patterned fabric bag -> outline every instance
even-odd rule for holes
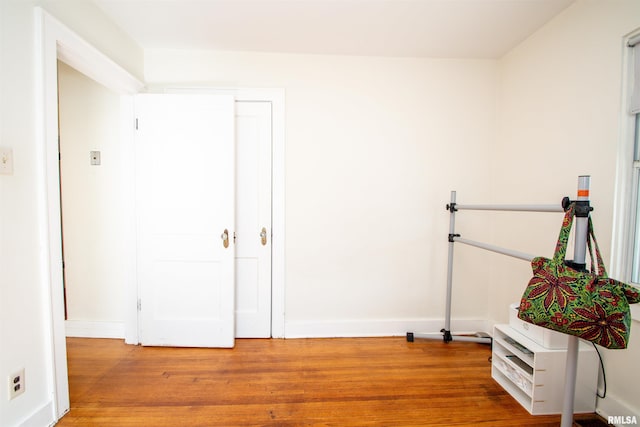
[[[588,220],[588,236],[587,240],[591,261],[591,271],[579,271],[565,264],[566,249],[575,213],[575,203],[571,203],[565,215],[553,259],[537,257],[532,260],[533,276],[524,292],[519,306],[518,317],[522,320],[545,328],[579,337],[610,349],[623,349],[627,347],[631,323],[629,304],[640,302],[640,294],[637,288],[608,277],[595,237],[590,216]],[[595,246],[595,261],[592,253]]]

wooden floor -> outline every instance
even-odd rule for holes
[[[237,340],[235,349],[188,349],[129,346],[118,340],[71,338],[67,340],[71,410],[57,425],[61,427],[70,426],[275,426],[454,426],[468,425],[492,426],[557,426],[561,416],[531,416],[492,379],[490,373],[490,347],[484,344],[418,340],[410,344],[403,338],[363,338],[351,339]]]

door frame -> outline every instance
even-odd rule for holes
[[[62,266],[62,246],[58,149],[58,111],[57,60],[62,61],[111,90],[122,95],[123,105],[131,102],[131,95],[139,91],[144,85],[116,63],[96,49],[56,19],[37,6],[34,11],[36,50],[36,135],[40,182],[38,194],[42,207],[39,213],[40,237],[42,244],[40,263],[43,274],[43,292],[48,313],[44,313],[46,338],[51,349],[49,356],[50,376],[48,380],[52,394],[53,413],[56,420],[61,418],[70,408],[66,351]]]
[[[271,338],[285,338],[285,149],[285,94],[284,89],[270,88],[227,88],[200,86],[169,86],[154,87],[149,90],[150,93],[169,93],[174,94],[187,93],[233,95],[236,102],[267,102],[271,104],[272,135],[271,150],[272,189],[271,194],[272,201],[271,232],[271,248],[272,252],[271,261],[272,265],[271,272]]]
[[[134,77],[127,71],[41,8],[34,7],[34,22],[36,46],[36,148],[39,159],[37,168],[40,182],[37,196],[41,207],[38,213],[39,231],[42,247],[40,259],[40,266],[42,273],[42,289],[47,312],[43,314],[47,345],[52,349],[48,356],[50,369],[48,381],[52,395],[53,414],[57,421],[70,409],[67,367],[62,268],[62,246],[58,151],[58,113],[57,60],[62,61],[111,90],[121,95],[122,127],[122,138],[133,141],[133,95],[144,89],[144,84]],[[285,253],[284,249],[285,237],[284,89],[222,89],[233,91],[239,99],[272,101],[273,111],[273,172],[272,213],[273,229],[272,252],[272,337],[285,338]],[[125,322],[125,342],[137,344],[137,286],[135,278],[135,243],[131,249],[133,255],[131,264],[127,268],[132,278],[127,297],[127,310]],[[132,220],[136,215],[131,212]]]

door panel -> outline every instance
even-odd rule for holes
[[[236,272],[236,338],[263,338],[271,336],[271,156],[272,129],[271,118],[271,102],[236,102],[236,152],[237,160],[236,183],[236,256],[235,260]],[[260,234],[265,227],[266,243],[263,246]]]
[[[224,247],[221,235],[226,228],[232,237],[235,218],[234,182],[235,178],[234,143],[234,100],[231,96],[209,95],[144,94],[136,96],[136,114],[138,123],[136,145],[139,250],[140,337],[142,345],[155,345],[201,347],[234,347],[234,244]]]

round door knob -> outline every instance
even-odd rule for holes
[[[221,235],[221,238],[223,242],[223,245],[226,249],[229,245],[229,234],[227,229],[225,229]]]

